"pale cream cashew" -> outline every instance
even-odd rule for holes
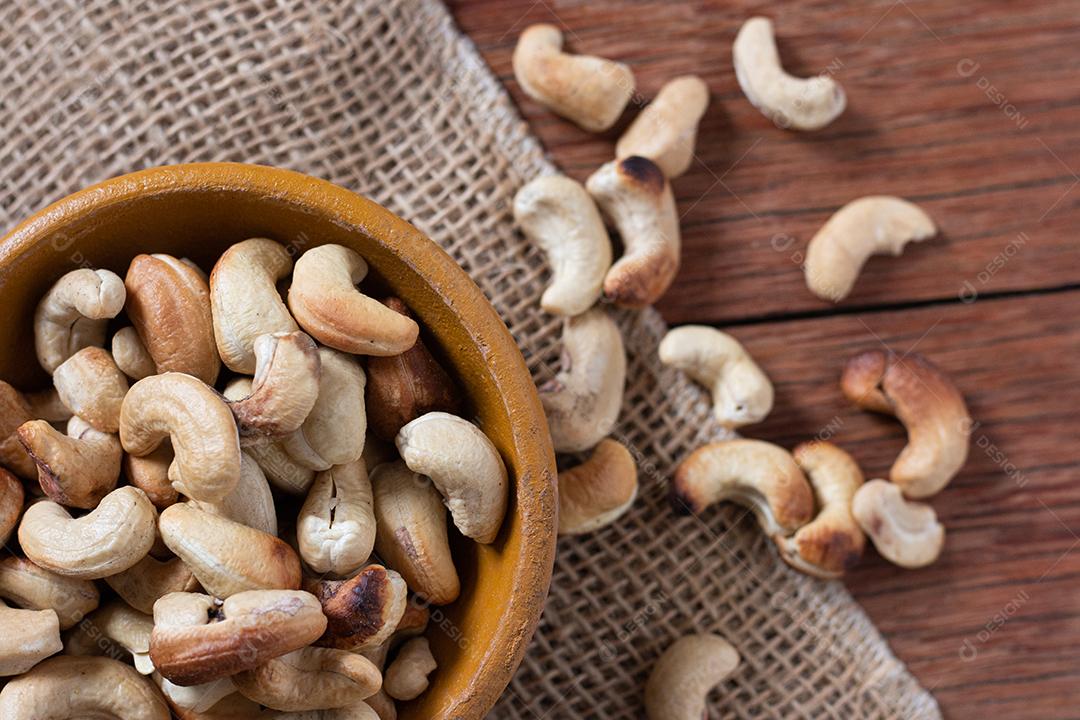
[[[31,417],[57,423],[65,422],[71,418],[73,413],[61,400],[55,386],[51,386],[40,391],[25,393],[23,395],[30,409]]]
[[[611,524],[628,510],[635,500],[638,490],[637,468],[633,457],[624,445],[612,439],[603,439],[585,462],[558,473],[559,498],[558,535],[571,535],[588,533]]]
[[[289,250],[279,243],[265,238],[253,238],[231,245],[216,262],[209,277],[214,333],[219,354],[227,367],[235,372],[252,375],[257,367],[255,344],[258,337],[265,334],[290,333],[299,329],[282,300],[275,284],[290,273],[293,264]]]
[[[92,581],[62,576],[38,566],[29,560],[11,555],[0,560],[0,596],[21,608],[36,610],[53,609],[57,614],[61,630],[66,630],[74,626],[88,614],[97,608],[100,600],[99,592]]]
[[[683,174],[689,167],[694,154],[698,124],[709,103],[709,89],[698,76],[689,75],[676,78],[665,83],[651,103],[640,113],[616,143],[616,158],[639,156],[652,160],[670,180]]]
[[[255,460],[273,486],[284,492],[294,495],[306,493],[313,482],[316,471],[297,462],[289,454],[281,441],[272,441],[264,443],[249,445],[243,450]],[[228,401],[240,400],[250,395],[253,384],[252,378],[244,377],[237,377],[226,386],[223,394]]]
[[[168,547],[185,562],[208,593],[223,598],[248,590],[289,589],[300,588],[301,570],[298,556],[288,544],[272,535],[195,507],[188,503],[178,503],[162,511],[159,523],[160,534]]]
[[[208,502],[219,502],[235,488],[240,472],[240,449],[237,429],[232,413],[220,395],[195,377],[180,373],[172,372],[149,377],[135,383],[125,397],[121,412],[120,437],[124,450],[133,455],[141,456],[149,454],[166,438],[170,437],[175,457],[169,468],[169,477],[175,489],[191,498]]]
[[[645,707],[648,720],[699,720],[706,716],[706,699],[711,690],[735,672],[740,663],[739,653],[728,641],[714,634],[696,634],[682,637],[669,646],[654,665],[645,687]]]
[[[602,296],[604,279],[612,263],[612,248],[605,226],[594,201],[580,183],[566,176],[550,175],[537,178],[522,187],[515,195],[513,209],[515,219],[527,238],[544,251],[553,277],[541,297],[540,305],[548,313],[571,317],[587,311]]]
[[[318,348],[321,365],[318,394],[315,404],[299,429],[282,439],[283,446],[295,461],[314,470],[325,470],[335,465],[343,465],[355,461],[361,456],[366,435],[365,373],[355,358],[329,348]]]
[[[413,346],[418,336],[419,328],[416,322],[358,291],[356,285],[367,275],[368,265],[359,254],[346,247],[331,244],[313,248],[305,252],[296,263],[288,296],[288,305],[299,325],[322,344],[344,352],[366,355],[397,355]]]
[[[617,120],[634,93],[635,83],[632,71],[624,64],[595,56],[570,54],[563,51],[563,32],[551,24],[536,24],[528,27],[521,33],[512,58],[513,71],[520,86],[527,95],[559,115],[572,121],[584,129],[594,133],[609,129]]]
[[[364,565],[374,546],[375,536],[375,521],[371,485],[363,462],[359,459],[345,465],[338,465],[318,474],[299,513],[296,531],[299,552],[307,566],[317,573],[337,577],[349,577]]]
[[[306,647],[273,659],[256,667],[233,676],[233,681],[240,693],[264,706],[283,711],[310,711],[347,706],[363,700],[378,691],[382,681],[382,675],[372,662],[360,655],[347,651],[322,647]]]
[[[17,477],[0,466],[0,545],[6,545],[11,534],[17,525],[23,510],[25,495],[22,483]]]
[[[752,510],[761,528],[772,538],[789,535],[812,519],[814,510],[814,500],[812,488],[789,452],[778,446],[759,440],[735,439],[709,443],[692,452],[677,468],[672,482],[673,504],[677,512],[698,514],[714,503],[724,501],[735,502]]]
[[[685,325],[668,331],[659,346],[659,357],[662,363],[684,372],[693,380],[709,389],[713,399],[714,416],[722,425],[732,428],[760,422],[766,418],[773,406],[774,392],[770,380],[740,343],[732,336],[710,327],[699,325]]]
[[[157,373],[157,367],[152,357],[133,326],[126,326],[117,331],[113,336],[111,342],[111,353],[113,360],[119,369],[130,378],[136,381]]]
[[[119,314],[124,307],[126,295],[123,281],[112,271],[81,268],[69,272],[60,278],[45,295],[37,306],[34,317],[35,348],[40,365],[50,374],[65,360],[83,347],[104,345],[107,321]]]
[[[236,687],[231,678],[227,677],[201,684],[190,686],[180,686],[163,677],[155,671],[153,678],[170,704],[179,711],[184,710],[199,714],[209,711],[225,698],[237,693]],[[252,716],[248,715],[245,720]]]
[[[432,412],[415,419],[402,428],[396,437],[396,446],[402,459],[412,471],[429,477],[444,499],[455,525],[464,535],[484,544],[493,542],[499,532],[506,509],[508,490],[507,470],[497,449],[488,437],[475,425],[460,417],[442,412]]]
[[[402,575],[411,589],[435,605],[444,605],[454,601],[460,593],[460,583],[449,545],[445,520],[446,512],[441,496],[429,480],[411,470],[401,461],[376,466],[371,475],[376,519],[376,553],[392,568]]]
[[[257,366],[250,395],[228,403],[236,419],[241,442],[245,445],[261,443],[269,439],[280,439],[299,429],[315,405],[319,392],[321,365],[319,353],[314,342],[303,332],[298,331],[291,333],[261,335],[255,340],[253,345]]]
[[[622,406],[626,372],[626,356],[620,331],[608,314],[600,308],[594,308],[584,314],[564,321],[562,336],[563,347],[560,372],[550,381],[538,389],[545,410],[554,447],[557,452],[577,452],[591,449],[614,429]]]
[[[60,504],[81,509],[94,509],[103,497],[115,489],[120,475],[123,452],[119,438],[114,434],[99,431],[77,416],[67,422],[67,435],[61,433],[45,420],[35,420],[24,424],[18,429],[19,437],[27,452],[37,464],[39,485],[49,498]]]
[[[406,701],[414,699],[424,692],[428,687],[430,674],[437,669],[437,663],[431,652],[427,638],[419,637],[407,641],[399,650],[397,656],[390,664],[386,671],[384,683],[384,688],[389,696],[397,700]]]
[[[316,598],[309,593],[292,590],[260,590],[242,592],[220,601],[211,596],[195,593],[172,593],[158,600],[154,608],[154,628],[151,636],[150,655],[154,665],[163,677],[178,685],[186,686],[202,684],[254,668],[274,658],[307,646],[322,634],[326,626],[326,619]]]
[[[106,495],[95,509],[75,520],[62,505],[49,501],[40,501],[30,506],[25,512],[18,530],[19,542],[27,557],[37,565],[61,575],[84,579],[100,579],[123,571],[133,566],[147,554],[155,540],[156,510],[141,490],[125,485]]]
[[[890,480],[898,485],[908,498],[921,499],[937,494],[959,472],[967,458],[972,422],[963,397],[951,380],[940,368],[918,353],[908,353],[902,357],[886,350],[872,350],[855,355],[846,362],[841,381],[842,391],[847,398],[861,408],[895,416],[907,429],[908,443],[890,468]]]
[[[154,625],[153,616],[135,610],[122,600],[113,600],[92,613],[86,620],[102,634],[131,654],[136,670],[143,675],[150,675],[155,669],[149,657],[150,639]]]
[[[191,570],[182,559],[176,557],[166,560],[159,560],[148,554],[143,559],[127,570],[104,578],[105,582],[128,604],[140,612],[152,615],[155,602],[161,597],[174,592],[192,592],[200,587]]]
[[[22,444],[17,431],[19,427],[35,418],[30,406],[23,394],[7,383],[0,379],[0,462],[19,476],[32,481],[37,478],[37,466]]]
[[[270,486],[258,463],[244,451],[241,455],[241,467],[237,487],[219,503],[206,503],[199,501],[190,501],[191,505],[211,513],[219,515],[244,525],[274,536],[278,535],[278,525],[276,509]]]
[[[889,196],[868,196],[851,201],[835,212],[808,243],[804,268],[807,286],[818,298],[839,302],[850,293],[863,266],[870,256],[884,254],[900,256],[908,242],[919,242],[937,235],[937,229],[933,220],[918,206],[901,198]]]
[[[103,720],[169,720],[170,715],[167,703],[152,682],[124,663],[104,657],[81,657],[64,655],[45,660],[24,675],[10,681],[0,692],[0,717],[24,720],[98,719]]]
[[[333,580],[305,578],[303,588],[319,598],[328,621],[326,632],[316,643],[322,646],[354,651],[369,650],[385,642],[394,633],[406,610],[408,588],[400,574],[381,565],[374,564],[366,567],[347,580]]]
[[[924,567],[936,561],[944,547],[945,531],[931,505],[906,500],[900,487],[884,480],[870,480],[855,493],[852,506],[853,516],[870,539],[881,556],[898,566],[911,569]]]
[[[604,280],[604,295],[620,307],[639,308],[655,303],[667,290],[677,274],[680,263],[681,241],[679,222],[671,186],[658,166],[647,158],[632,156],[607,163],[592,174],[586,182],[587,190],[619,232],[624,249],[623,255],[612,265]]]
[[[136,456],[125,453],[122,462],[123,473],[130,484],[143,490],[154,505],[161,510],[177,502],[179,498],[179,494],[170,481],[168,476],[169,468],[175,459],[170,440],[163,440],[159,446],[145,456]]]
[[[25,673],[44,659],[61,651],[63,647],[57,613],[51,609],[34,610],[24,609],[12,609],[0,600],[0,677],[8,677]],[[0,694],[0,709],[3,708],[2,694]],[[0,714],[0,718],[17,717]]]
[[[60,400],[75,415],[80,417],[101,432],[118,433],[121,405],[129,387],[124,373],[117,367],[108,351],[92,346],[78,351],[58,366],[53,373],[53,378]]]
[[[810,131],[825,127],[844,111],[846,104],[846,96],[842,87],[831,77],[825,74],[810,78],[799,78],[787,73],[782,66],[776,45],[772,21],[764,17],[755,17],[746,21],[740,29],[733,45],[733,62],[737,80],[748,100],[780,128]]]

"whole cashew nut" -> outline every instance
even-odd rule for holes
[[[382,675],[372,662],[360,655],[347,651],[322,647],[306,647],[273,659],[252,669],[236,674],[233,681],[240,693],[264,706],[283,711],[310,711],[348,706],[363,700],[378,691],[382,682]]]
[[[609,525],[626,512],[635,500],[638,490],[637,468],[633,457],[624,445],[614,440],[604,439],[596,447],[588,460],[558,474],[559,498],[559,535],[584,534]]]
[[[290,456],[282,441],[271,441],[266,443],[250,445],[244,448],[244,452],[251,456],[257,463],[273,486],[284,492],[294,495],[306,493],[314,480],[316,471],[299,463]],[[252,379],[247,377],[237,377],[226,385],[223,395],[228,401],[240,400],[251,395]]]
[[[729,642],[714,634],[685,635],[668,647],[655,664],[645,687],[645,699],[646,713],[649,720],[698,720],[706,716],[706,700],[710,691],[735,672],[740,663],[739,654]]]
[[[19,675],[28,671],[44,659],[61,651],[63,648],[57,614],[51,609],[34,610],[9,608],[5,603],[0,602],[0,678]],[[0,693],[0,709],[3,708],[2,693]],[[0,715],[5,718],[16,716]]]
[[[900,358],[890,351],[874,350],[855,355],[846,362],[841,381],[842,391],[847,398],[861,408],[896,416],[908,431],[908,443],[890,469],[890,480],[898,485],[908,498],[925,498],[940,492],[960,470],[967,458],[972,422],[962,395],[946,374],[926,358],[914,352]]]
[[[319,351],[321,366],[317,399],[301,428],[282,439],[283,447],[296,462],[315,470],[326,470],[333,466],[351,463],[361,457],[366,434],[365,386],[366,376],[356,359],[344,353],[323,347]]]
[[[563,33],[552,24],[535,24],[526,28],[520,36],[512,58],[513,70],[518,83],[527,95],[559,115],[572,121],[587,131],[599,132],[610,128],[620,116],[633,94],[635,87],[634,74],[627,65],[595,56],[569,54],[563,51]]]
[[[66,630],[77,624],[89,613],[98,607],[100,596],[95,584],[91,581],[62,576],[40,567],[29,560],[11,555],[0,560],[0,596],[21,608],[36,610],[52,609],[58,617],[60,630]]]
[[[58,280],[39,302],[34,315],[35,348],[40,365],[50,374],[66,359],[84,347],[104,345],[107,321],[119,314],[124,307],[126,295],[123,281],[112,271],[81,268],[67,273]]]
[[[160,598],[170,593],[195,591],[199,586],[194,574],[182,559],[175,557],[165,561],[159,560],[148,554],[128,570],[106,577],[105,581],[119,597],[132,607],[142,613],[152,614],[155,602]]]
[[[353,577],[346,580],[305,579],[304,589],[318,597],[328,620],[326,631],[317,645],[353,651],[369,650],[385,642],[395,631],[405,612],[408,589],[400,574],[381,565],[373,564],[364,568]]]
[[[136,670],[143,675],[148,675],[155,671],[149,656],[150,639],[154,624],[152,616],[135,610],[121,600],[113,600],[92,613],[86,620],[96,630],[132,655]]]
[[[305,252],[296,263],[288,296],[288,305],[299,325],[321,343],[344,352],[375,356],[397,355],[412,347],[418,336],[419,328],[416,322],[358,291],[356,285],[367,275],[368,265],[361,256],[349,248],[331,244],[313,248]]]
[[[116,365],[108,351],[92,346],[79,351],[60,364],[54,371],[53,379],[60,400],[75,415],[80,417],[101,432],[118,433],[120,412],[123,399],[129,389],[127,379],[124,374]]]
[[[611,243],[596,204],[582,185],[568,176],[550,175],[534,179],[519,190],[514,199],[514,218],[527,238],[544,251],[552,273],[552,280],[540,299],[541,308],[549,313],[570,317],[583,313],[593,306],[602,294],[604,279],[612,263]]]
[[[374,546],[375,536],[375,521],[371,484],[362,460],[357,460],[348,464],[335,466],[318,474],[300,511],[296,531],[299,552],[305,563],[316,573],[338,577],[350,577],[364,565]]]
[[[0,462],[21,477],[32,480],[37,478],[37,466],[22,444],[17,431],[19,427],[35,418],[30,405],[24,395],[6,382],[0,381]]]
[[[861,269],[871,255],[888,254],[900,256],[908,242],[919,242],[935,236],[937,231],[934,221],[918,206],[901,198],[889,196],[868,196],[851,201],[835,212],[809,242],[806,255],[805,276],[808,288],[821,299],[839,302],[851,292]]]
[[[943,525],[939,523],[932,507],[925,503],[906,501],[900,487],[884,480],[871,480],[864,484],[854,496],[852,511],[855,519],[869,537],[882,557],[898,566],[911,569],[924,567],[936,561],[944,547],[945,531]]]
[[[105,496],[116,488],[120,474],[123,451],[117,435],[96,430],[76,415],[67,424],[67,435],[61,433],[43,419],[26,422],[18,431],[20,439],[27,452],[37,465],[39,485],[49,498],[63,505],[84,509],[94,509]]]
[[[540,397],[545,410],[554,447],[557,452],[576,452],[591,449],[614,429],[622,405],[626,372],[626,356],[620,331],[608,314],[600,308],[595,308],[579,316],[564,321],[562,337],[563,347],[561,369],[554,379],[539,388]]]
[[[606,163],[587,179],[586,188],[619,232],[624,248],[623,256],[612,265],[605,278],[604,295],[620,307],[639,308],[655,303],[668,290],[680,266],[681,240],[679,222],[671,186],[658,166],[645,157],[631,156]]]
[[[685,372],[692,380],[710,389],[713,398],[714,414],[717,420],[727,427],[734,428],[763,421],[772,409],[774,396],[773,388],[769,379],[741,344],[732,336],[710,327],[698,325],[686,325],[668,331],[659,347],[659,356],[662,363]]]
[[[258,336],[253,345],[256,362],[256,370],[250,395],[228,403],[235,417],[242,444],[255,444],[270,439],[280,439],[299,429],[315,405],[318,396],[321,371],[320,355],[314,342],[303,331]]]
[[[616,158],[639,156],[652,160],[662,171],[667,178],[672,179],[681,175],[687,170],[693,158],[698,124],[708,105],[709,99],[709,88],[698,76],[681,76],[667,82],[652,101],[638,116],[620,138],[616,146]]]
[[[397,700],[406,701],[414,699],[424,692],[429,686],[429,675],[437,669],[437,663],[431,652],[428,640],[424,637],[418,637],[409,640],[401,647],[396,658],[392,661],[386,671],[384,682],[384,689],[389,696]]]
[[[772,21],[764,17],[755,17],[746,21],[740,29],[733,46],[733,62],[737,80],[748,100],[781,129],[816,130],[826,126],[842,113],[846,105],[846,96],[841,86],[831,77],[821,75],[810,78],[800,78],[790,75],[783,69],[776,46]]]
[[[484,544],[493,542],[499,532],[506,509],[508,490],[507,470],[494,444],[477,426],[457,416],[441,412],[432,412],[413,420],[401,429],[395,441],[401,458],[412,471],[429,477],[436,488],[444,498],[455,525],[464,535]]]
[[[136,381],[157,373],[157,367],[149,352],[133,326],[126,326],[117,331],[113,336],[111,342],[111,355],[116,365],[126,376]]]
[[[17,525],[23,510],[25,495],[22,483],[18,478],[4,468],[0,467],[0,545],[6,545],[11,534]]]
[[[217,503],[206,503],[199,501],[189,501],[193,506],[211,513],[219,515],[249,527],[274,536],[278,535],[277,515],[271,488],[263,472],[255,460],[245,452],[241,454],[241,468],[237,485],[231,493]]]

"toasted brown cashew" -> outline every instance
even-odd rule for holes
[[[18,431],[21,442],[38,467],[38,479],[42,489],[50,499],[63,505],[84,509],[94,509],[104,496],[115,489],[119,478],[123,453],[118,436],[98,431],[76,415],[67,423],[67,435],[61,433],[44,420],[35,420],[24,424]]]
[[[111,355],[116,365],[125,375],[136,381],[157,373],[156,364],[133,326],[127,326],[117,331],[112,337],[111,346]]]
[[[356,285],[367,275],[368,265],[359,254],[349,248],[332,244],[313,248],[305,252],[296,263],[288,296],[288,305],[300,326],[324,345],[349,353],[381,356],[399,354],[412,347],[418,337],[419,327],[412,319],[400,314],[358,291]]]
[[[296,531],[299,553],[307,565],[316,573],[338,577],[349,577],[364,565],[373,548],[375,539],[375,521],[371,486],[363,461],[357,460],[349,464],[335,466],[318,474],[300,511]]]
[[[37,479],[37,466],[20,441],[17,430],[23,424],[35,419],[30,406],[23,394],[7,383],[0,379],[0,462],[21,477],[30,480]]]
[[[911,569],[924,567],[936,561],[943,549],[945,538],[944,526],[939,522],[931,505],[906,500],[899,486],[883,480],[871,480],[863,485],[855,494],[852,505],[853,516],[872,541],[881,556],[898,566]]]
[[[709,93],[708,87],[699,77],[691,75],[676,78],[665,83],[651,103],[641,112],[620,138],[616,146],[616,157],[621,158],[639,156],[649,158],[661,169],[667,178],[672,179],[681,175],[687,170],[693,158],[698,124],[708,105]]]
[[[309,645],[322,634],[327,624],[317,598],[305,592],[289,590],[244,591],[221,601],[209,596],[193,593],[173,593],[162,598],[154,606],[155,625],[151,636],[150,657],[162,676],[179,685],[187,686],[205,683],[254,668],[271,659]]]
[[[645,706],[648,720],[698,720],[706,716],[706,698],[711,689],[729,677],[739,667],[740,657],[734,647],[721,637],[710,633],[682,637],[667,648],[654,666],[645,687]]]
[[[237,487],[219,503],[206,503],[199,501],[189,501],[193,506],[211,513],[219,515],[249,527],[274,536],[278,535],[278,526],[276,509],[270,486],[263,472],[255,460],[245,452],[241,456],[241,468]]]
[[[121,600],[114,600],[99,608],[85,620],[100,633],[131,654],[136,670],[143,675],[150,675],[154,670],[149,654],[150,639],[154,623],[151,615],[137,611]]]
[[[105,578],[105,582],[128,604],[142,613],[152,614],[154,604],[160,598],[172,592],[192,592],[200,587],[191,570],[182,559],[175,557],[165,561],[159,560],[148,554],[143,559],[127,570]]]
[[[169,708],[154,684],[124,663],[104,657],[79,657],[66,655],[45,660],[21,677],[11,680],[0,693],[0,717],[22,720],[61,720],[83,718],[106,720],[170,720]]]
[[[356,358],[328,348],[319,348],[321,370],[317,400],[300,429],[283,438],[283,445],[293,459],[299,463],[314,470],[325,470],[335,465],[345,465],[361,457],[366,431],[366,414],[364,396],[366,377]]]
[[[512,60],[515,77],[525,93],[554,112],[574,122],[586,130],[598,133],[611,127],[622,113],[634,91],[635,83],[632,71],[624,64],[594,56],[569,54],[563,51],[563,32],[555,26],[548,24],[536,24],[528,27],[520,35]]]
[[[638,308],[655,303],[667,290],[679,270],[681,246],[679,221],[670,184],[657,165],[647,158],[633,156],[606,163],[587,179],[586,188],[618,230],[624,246],[624,255],[613,264],[604,281],[604,295],[621,307]]]
[[[178,502],[179,494],[170,481],[168,475],[169,468],[175,458],[170,441],[164,440],[160,445],[148,454],[143,456],[136,456],[125,453],[122,462],[123,472],[130,484],[143,490],[154,505],[160,510]]]
[[[411,470],[401,461],[376,466],[371,475],[376,515],[376,551],[388,566],[401,573],[410,588],[434,604],[443,605],[454,601],[460,593],[460,583],[450,551],[445,520],[446,512],[440,495],[429,480]]]
[[[407,641],[400,649],[397,656],[390,664],[386,672],[384,685],[387,693],[392,698],[403,701],[415,699],[427,689],[429,684],[429,676],[437,667],[437,663],[431,652],[427,638],[419,637]]]
[[[626,372],[626,356],[620,331],[608,314],[600,308],[595,308],[579,316],[564,321],[562,339],[563,347],[560,373],[538,389],[545,410],[554,447],[557,452],[578,452],[590,449],[614,429],[622,405]]]
[[[257,362],[254,345],[257,338],[265,334],[294,332],[299,329],[279,295],[276,283],[289,274],[292,268],[291,254],[283,245],[265,238],[253,238],[231,245],[215,264],[210,276],[210,287],[213,315],[214,333],[219,354],[227,367],[237,373],[254,374]]]
[[[849,359],[844,368],[841,384],[844,395],[861,408],[896,416],[908,431],[908,443],[890,469],[890,480],[898,485],[908,498],[925,498],[940,492],[960,470],[967,458],[972,422],[962,395],[946,374],[926,358],[914,352],[900,358],[890,351],[874,350],[858,354]]]
[[[112,271],[81,268],[67,273],[58,280],[39,302],[34,315],[35,348],[40,365],[50,374],[66,359],[84,347],[104,345],[107,320],[118,315],[125,305],[125,288],[122,280]]]
[[[790,535],[813,518],[814,500],[812,488],[789,452],[773,444],[756,440],[736,439],[708,443],[693,452],[677,467],[672,485],[673,504],[677,512],[698,514],[715,502],[730,501],[746,506],[753,511],[761,528],[771,537]]]
[[[72,413],[80,417],[101,432],[118,433],[121,406],[128,389],[126,376],[116,365],[108,352],[98,347],[87,347],[79,351],[60,364],[54,371],[53,378],[59,398]]]
[[[253,344],[257,366],[251,393],[242,399],[228,402],[235,417],[242,445],[264,442],[268,439],[280,439],[299,429],[315,405],[319,392],[321,365],[319,353],[314,342],[303,332],[298,331],[291,333],[260,335]]]
[[[59,617],[60,630],[66,630],[75,625],[98,606],[100,599],[99,592],[92,581],[61,576],[36,565],[29,560],[11,555],[0,560],[0,596],[21,608],[37,610],[53,609]]]
[[[322,647],[306,647],[270,660],[256,667],[233,676],[233,681],[240,693],[264,706],[283,711],[310,711],[348,706],[369,697],[379,689],[382,681],[381,673],[369,660],[360,655],[346,651]]]
[[[142,379],[132,386],[124,400],[121,413],[120,437],[124,450],[136,456],[149,455],[165,438],[171,438],[175,458],[169,469],[169,477],[175,489],[191,498],[211,502],[220,501],[235,488],[240,472],[240,450],[237,429],[231,412],[223,399],[209,387],[194,377],[180,373],[167,373]]]
[[[360,651],[375,647],[386,641],[395,630],[405,612],[408,589],[400,574],[377,564],[368,566],[346,581],[304,579],[304,589],[318,597],[328,620],[326,631],[316,644],[345,650]]]
[[[0,467],[0,545],[5,545],[16,526],[22,513],[25,497],[23,486],[20,480],[4,468]]]
[[[263,443],[249,445],[243,450],[254,459],[272,485],[287,493],[295,495],[305,493],[313,482],[316,471],[299,463],[290,456],[281,441],[271,441]],[[238,377],[227,384],[223,394],[228,401],[240,400],[249,396],[253,385],[252,379],[247,377]]]
[[[563,535],[584,534],[609,525],[626,512],[635,500],[638,490],[637,468],[634,459],[625,446],[615,440],[604,439],[597,446],[588,460],[574,467],[560,472],[558,476],[559,494],[559,521],[558,534]]]
[[[49,501],[36,502],[27,509],[18,530],[20,544],[27,557],[37,565],[64,576],[86,579],[100,579],[130,568],[145,556],[154,542],[157,513],[145,494],[136,488],[125,486],[114,490],[103,498],[97,508],[75,520],[63,506]]]

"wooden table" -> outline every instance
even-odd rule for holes
[[[905,440],[898,423],[853,409],[841,398],[836,381],[843,360],[857,350],[886,346],[902,353],[917,349],[948,370],[967,398],[977,425],[968,466],[932,503],[948,529],[946,550],[937,564],[921,571],[900,571],[870,552],[846,583],[917,677],[936,694],[948,718],[1080,718],[1080,447],[1076,430],[1080,398],[1080,90],[1080,9],[1076,1],[947,3],[920,0],[771,3],[736,1],[641,2],[545,0],[460,0],[451,4],[459,22],[509,89],[535,132],[566,173],[581,180],[613,155],[613,143],[630,119],[667,79],[694,72],[708,82],[713,100],[700,129],[696,163],[674,185],[682,217],[683,269],[659,308],[670,323],[710,323],[729,331],[745,343],[776,383],[776,409],[767,421],[747,434],[789,446],[825,431],[857,457],[869,477],[883,476]],[[634,69],[642,98],[613,131],[593,136],[550,114],[524,96],[512,75],[510,57],[520,29],[541,20],[563,27],[571,49],[626,61]],[[903,195],[927,208],[943,230],[937,239],[909,248],[901,259],[875,258],[866,267],[853,294],[838,306],[819,301],[806,290],[800,264],[806,242],[829,215],[848,200],[870,193]],[[798,134],[773,128],[742,96],[731,68],[731,42],[741,22],[754,13],[773,17],[786,67],[801,76],[830,71],[848,91],[848,109],[837,122],[816,134]]]

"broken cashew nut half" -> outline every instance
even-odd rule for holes
[[[24,720],[55,720],[73,718],[98,718],[110,720],[170,720],[168,704],[152,682],[124,663],[105,657],[81,657],[64,655],[45,660],[23,676],[10,680],[0,693],[0,717]]]
[[[871,480],[863,485],[855,495],[852,506],[853,516],[871,540],[878,551],[885,559],[901,567],[912,569],[924,567],[933,563],[939,556],[944,546],[945,532],[943,525],[937,521],[936,513],[928,504],[906,500],[900,488],[895,484],[882,480]]]
[[[233,683],[242,695],[262,705],[276,710],[293,712],[312,711],[344,707],[357,703],[376,693],[382,684],[382,676],[379,670],[371,661],[359,654],[332,648],[309,646],[278,657],[232,676]]]
[[[616,158],[639,156],[652,160],[670,180],[683,174],[688,168],[694,155],[698,124],[708,105],[709,99],[708,87],[699,77],[691,75],[676,78],[665,83],[651,103],[642,111],[619,139],[616,146]]]
[[[386,671],[383,686],[387,694],[392,698],[402,701],[408,701],[416,698],[429,687],[429,675],[437,669],[437,663],[431,652],[428,640],[424,637],[418,637],[406,641],[399,650],[397,656],[390,664]]]
[[[37,466],[39,484],[49,498],[63,505],[84,509],[94,509],[104,496],[116,488],[121,469],[122,449],[117,435],[98,431],[76,415],[67,424],[67,434],[61,433],[44,420],[29,421],[18,429],[20,441]]]
[[[706,700],[709,692],[736,671],[740,663],[739,654],[729,642],[714,634],[696,634],[682,637],[669,646],[654,665],[645,687],[645,700],[646,714],[649,720],[699,720],[706,716]]]
[[[71,356],[54,370],[53,379],[60,401],[76,416],[80,417],[100,432],[118,433],[121,405],[129,388],[126,376],[117,366],[108,351],[92,346],[83,349]]]
[[[326,632],[318,641],[318,645],[353,651],[363,651],[379,646],[394,633],[406,610],[408,588],[400,574],[381,565],[374,564],[366,567],[347,580],[305,579],[304,589],[316,596],[320,601],[328,621]]]
[[[526,28],[520,36],[512,58],[513,71],[518,82],[527,95],[559,115],[573,121],[587,131],[600,132],[611,127],[619,117],[632,96],[635,88],[634,75],[627,65],[595,56],[569,54],[563,51],[563,33],[552,24],[536,24]]]
[[[812,78],[801,78],[790,75],[783,68],[776,45],[772,20],[764,17],[755,17],[746,21],[739,31],[733,45],[733,62],[737,80],[748,100],[779,128],[811,131],[825,127],[844,111],[846,104],[846,96],[843,89],[833,78],[823,74]]]
[[[901,198],[889,196],[867,196],[849,202],[832,215],[808,243],[804,273],[808,287],[818,298],[839,302],[850,293],[865,262],[873,255],[888,254],[899,257],[909,242],[919,242],[933,237],[938,232],[934,221],[918,206]]]
[[[125,305],[126,295],[123,281],[112,271],[81,268],[70,272],[61,277],[44,296],[36,308],[34,319],[34,330],[36,354],[41,365],[50,375],[65,360],[83,348],[104,345],[107,321],[119,314]]]
[[[365,564],[374,546],[375,538],[375,519],[371,485],[363,461],[357,460],[347,464],[335,466],[318,474],[299,513],[296,531],[298,550],[306,565],[321,575],[331,574],[336,577],[349,577]]]
[[[315,344],[309,336],[301,331],[289,333],[266,334],[258,337],[253,345],[256,362],[256,370],[250,394],[240,399],[227,402],[235,417],[241,443],[245,445],[283,438],[301,427],[317,401],[321,371],[320,355]]]
[[[558,535],[572,535],[588,533],[611,524],[628,510],[635,500],[638,490],[637,468],[633,457],[625,446],[613,439],[602,439],[584,463],[558,473],[559,519]]]

